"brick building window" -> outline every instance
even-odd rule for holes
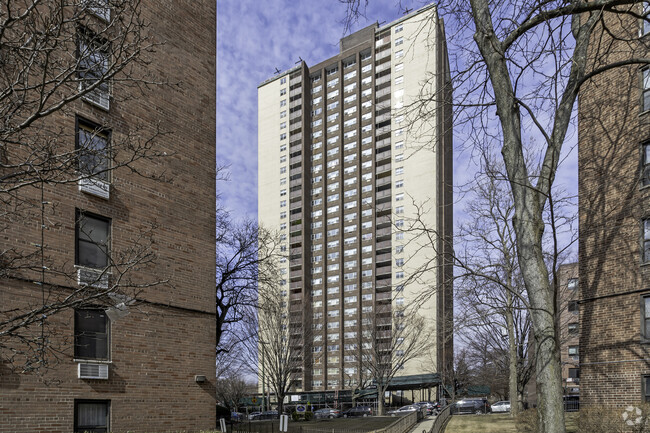
[[[641,297],[641,335],[644,340],[650,341],[650,295]]]
[[[643,90],[641,105],[641,111],[645,111],[650,110],[650,68],[645,68],[641,70],[641,78]]]
[[[78,167],[81,174],[86,175],[92,175],[93,178],[105,182],[109,182],[109,153],[110,131],[106,130],[95,124],[79,118],[77,118],[76,133],[76,146],[78,157]]]
[[[650,185],[650,142],[646,142],[642,144],[642,153],[641,157],[642,161],[641,168],[641,185],[644,186]]]
[[[650,262],[650,218],[646,218],[642,220],[643,224],[643,262]]]
[[[580,376],[580,372],[579,368],[569,368],[568,371],[568,378],[572,379],[571,381],[578,383],[579,381]]]
[[[579,326],[578,323],[574,322],[568,324],[568,333],[571,335],[577,335],[579,330]]]
[[[650,33],[650,16],[648,15],[650,12],[650,2],[648,1],[643,1],[642,4],[642,13],[645,18],[641,20],[640,27],[640,36],[646,35],[646,34]]]
[[[103,433],[109,431],[109,425],[110,401],[104,400],[75,400],[74,405],[74,409],[75,413],[74,418],[74,432],[82,432]]]
[[[100,269],[106,268],[109,264],[110,219],[99,216],[77,211],[76,220],[76,245],[75,264],[84,267]]]
[[[568,304],[567,308],[568,312],[576,314],[578,313],[578,305],[577,301],[569,301]]]
[[[577,289],[578,285],[578,279],[576,278],[570,278],[569,280],[568,278],[567,287],[568,289],[573,290]]]
[[[574,360],[578,360],[579,358],[579,347],[577,346],[569,346],[568,349],[568,355]]]
[[[109,356],[109,320],[105,312],[100,309],[81,309],[75,310],[74,337],[75,344],[74,347],[76,359],[108,360]]]
[[[79,81],[79,89],[82,91],[96,84],[94,89],[84,95],[84,99],[107,110],[109,109],[110,93],[109,82],[107,75],[109,71],[110,55],[110,46],[109,42],[97,36],[89,30],[83,29],[79,35],[77,45],[77,56],[78,62],[77,77]]]
[[[646,402],[650,402],[650,375],[644,375],[642,378],[642,385],[643,401]]]

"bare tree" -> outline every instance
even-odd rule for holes
[[[56,320],[62,314],[76,308],[101,305],[118,315],[128,313],[127,307],[136,305],[141,291],[164,281],[142,281],[139,271],[153,264],[156,257],[153,249],[155,225],[144,227],[132,235],[131,243],[108,250],[110,233],[99,233],[88,216],[81,213],[77,216],[78,233],[102,259],[81,271],[63,260],[50,244],[52,232],[59,228],[51,217],[57,213],[57,194],[69,185],[76,185],[95,194],[109,194],[111,175],[116,172],[164,180],[164,173],[150,169],[157,164],[145,164],[167,155],[156,147],[157,138],[165,132],[157,125],[131,125],[128,132],[113,135],[103,125],[83,124],[71,133],[70,123],[81,100],[105,108],[120,98],[136,98],[152,86],[165,85],[153,76],[148,66],[158,44],[149,34],[137,0],[79,1],[32,0],[17,2],[7,1],[0,3],[0,205],[0,230],[19,229],[25,240],[0,245],[0,279],[36,284],[41,293],[38,297],[23,296],[0,304],[0,360],[18,371],[39,371],[54,362],[70,345],[63,339],[55,337]]]
[[[464,326],[458,329],[470,346],[477,344],[479,351],[487,354],[500,353],[505,355],[502,372],[508,370],[508,394],[512,404],[511,415],[515,416],[523,407],[524,388],[531,377],[534,363],[528,356],[530,329],[529,305],[518,265],[514,230],[510,223],[514,213],[514,206],[503,175],[498,169],[499,164],[484,154],[482,175],[476,177],[476,183],[472,185],[473,197],[466,206],[467,222],[459,226],[455,262],[460,270],[458,277],[460,283],[457,292],[457,301],[463,306],[460,310],[464,316]]]
[[[556,306],[557,285],[548,270],[543,247],[544,232],[547,227],[543,217],[544,209],[553,196],[553,187],[563,147],[575,116],[574,107],[581,88],[599,74],[614,69],[649,63],[647,41],[638,38],[638,23],[648,18],[640,2],[620,0],[538,2],[524,1],[453,0],[439,4],[438,11],[445,19],[451,54],[456,52],[453,78],[457,97],[455,103],[458,108],[456,126],[467,126],[469,144],[494,146],[502,155],[514,204],[513,225],[517,247],[517,256],[531,308],[537,366],[536,371],[539,422],[538,432],[565,432]],[[429,116],[430,99],[419,104],[419,116]],[[532,152],[541,155],[533,163],[526,157]],[[352,0],[345,3],[361,4],[361,0]]]
[[[426,321],[416,310],[399,307],[394,309],[389,305],[377,307],[377,312],[373,317],[373,323],[364,329],[361,336],[361,379],[369,379],[377,385],[378,399],[378,416],[384,415],[383,399],[392,379],[404,369],[407,364],[424,355],[428,349],[425,343],[430,328],[426,326]]]
[[[216,319],[217,353],[233,351],[236,345],[244,340],[256,335],[256,331],[252,333],[249,327],[241,325],[243,321],[251,321],[255,317],[258,298],[258,287],[276,286],[279,282],[277,261],[281,259],[279,238],[274,234],[251,221],[233,222],[227,214],[218,210],[216,279],[217,315]]]
[[[309,337],[310,333],[290,334],[290,317],[287,303],[282,295],[280,284],[267,281],[264,287],[260,287],[257,314],[254,319],[247,322],[248,334],[256,336],[243,342],[243,361],[251,373],[258,375],[258,381],[263,387],[268,386],[277,399],[278,411],[282,413],[285,397],[300,377],[300,373],[302,366],[302,343]]]
[[[241,400],[252,393],[253,384],[247,382],[244,376],[242,376],[243,371],[241,367],[239,368],[232,368],[227,370],[217,377],[216,388],[217,399],[225,407],[232,411],[237,411]]]

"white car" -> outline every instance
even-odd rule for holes
[[[510,401],[500,401],[491,405],[491,411],[494,413],[501,413],[510,412]]]

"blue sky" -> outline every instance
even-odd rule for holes
[[[266,79],[272,77],[276,68],[283,71],[294,66],[300,56],[311,66],[338,53],[339,41],[344,34],[343,21],[347,8],[336,0],[264,0],[217,0],[217,163],[229,166],[230,181],[217,184],[223,206],[237,218],[257,216],[257,86]],[[373,0],[369,6],[366,14],[368,21],[362,18],[352,30],[365,27],[377,21],[391,21],[401,16],[397,1]],[[417,7],[421,2],[403,1],[409,7]]]
[[[272,77],[276,68],[283,71],[294,66],[300,57],[311,66],[337,54],[339,40],[344,34],[345,5],[336,0],[266,0],[262,2],[251,0],[217,0],[217,163],[228,166],[230,180],[219,182],[217,188],[221,196],[221,204],[236,218],[257,218],[257,86],[266,79]],[[418,8],[426,2],[418,0],[371,0],[366,11],[367,19],[361,18],[351,31],[370,25],[376,21],[393,21],[404,14],[400,7]],[[577,194],[577,154],[575,134],[571,134],[564,148],[564,160],[558,172],[556,187],[565,190],[570,194]],[[459,134],[455,139],[454,181],[456,185],[462,185],[473,177],[474,169],[468,151],[460,151],[462,138]],[[462,217],[462,201],[456,203],[454,211],[457,217]],[[451,50],[459,40],[453,40],[448,42]],[[456,200],[462,200],[457,194]]]

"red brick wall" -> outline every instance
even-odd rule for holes
[[[0,432],[72,432],[75,399],[106,399],[111,401],[111,428],[113,432],[134,431],[195,431],[215,427],[215,333],[214,329],[215,227],[215,3],[208,1],[166,1],[144,0],[142,4],[143,14],[155,39],[163,44],[155,49],[149,68],[156,80],[168,82],[169,86],[146,89],[144,95],[117,95],[108,113],[79,100],[48,121],[63,129],[73,149],[75,114],[111,128],[114,141],[135,133],[144,138],[153,135],[158,124],[165,133],[157,138],[157,150],[167,152],[167,157],[136,163],[137,168],[147,174],[164,174],[164,181],[152,180],[119,168],[112,174],[111,199],[104,200],[79,192],[76,185],[46,188],[48,228],[44,234],[48,257],[53,259],[52,267],[74,271],[75,225],[75,207],[109,217],[112,221],[112,252],[124,251],[141,230],[153,226],[155,262],[132,273],[134,282],[163,282],[157,286],[144,288],[137,298],[147,301],[132,309],[128,316],[111,324],[111,362],[108,380],[81,380],[76,378],[77,363],[72,360],[73,317],[71,310],[49,320],[52,342],[62,352],[41,375],[14,372],[0,362]],[[23,249],[40,240],[40,213],[9,226],[2,234],[2,241]],[[40,300],[41,292],[37,285],[13,280],[2,280],[0,284],[0,303],[2,307]],[[207,383],[195,383],[194,375],[206,375]],[[48,275],[48,281],[64,283],[62,279]]]
[[[650,190],[642,188],[639,182],[640,143],[650,137],[650,114],[640,114],[640,69],[634,65],[609,71],[589,81],[582,91],[579,100],[579,205],[580,213],[579,266],[581,302],[580,309],[580,334],[581,402],[587,404],[625,405],[639,402],[641,398],[641,374],[650,373],[648,362],[648,346],[640,342],[640,293],[629,293],[647,288],[649,267],[641,262],[641,220],[648,212]],[[606,15],[606,21],[612,33],[623,35],[632,42],[613,41],[605,34],[597,45],[600,51],[591,53],[594,66],[630,58],[635,54],[646,55],[647,38],[638,43],[638,23],[634,18]]]

